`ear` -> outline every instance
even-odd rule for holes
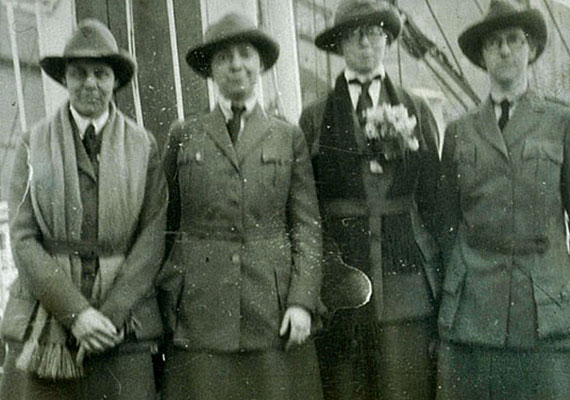
[[[114,84],[113,87],[115,91],[119,86],[119,81],[115,76],[114,80]]]
[[[535,60],[537,52],[537,48],[536,46],[533,42],[529,42],[529,58],[528,62],[530,63],[531,61]]]

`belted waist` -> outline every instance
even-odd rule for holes
[[[525,255],[534,254],[543,254],[549,249],[549,240],[547,236],[543,235],[519,236],[506,236],[485,234],[478,232],[467,232],[466,237],[466,242],[470,247],[503,254]]]
[[[330,217],[348,218],[352,217],[377,216],[406,213],[415,208],[415,204],[413,196],[397,198],[392,200],[388,199],[383,199],[373,200],[378,203],[371,209],[365,200],[349,199],[325,200],[323,206],[323,215]]]
[[[118,247],[91,241],[69,241],[59,240],[43,239],[42,244],[45,250],[51,254],[68,255],[75,255],[85,259],[95,259],[95,258],[112,256],[121,254],[125,254],[127,250],[127,246]]]
[[[183,241],[189,239],[204,239],[219,240],[236,241],[238,242],[265,239],[271,239],[285,236],[286,232],[286,228],[283,226],[279,227],[264,227],[248,230],[244,230],[232,227],[226,229],[218,229],[195,227],[185,228],[175,233],[177,242]]]

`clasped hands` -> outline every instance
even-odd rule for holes
[[[79,343],[79,348],[76,359],[77,363],[81,364],[86,354],[101,352],[114,347],[120,343],[124,338],[124,330],[119,331],[108,317],[94,308],[91,307],[79,313],[70,330]]]
[[[285,312],[279,332],[280,336],[285,337],[289,331],[289,336],[284,350],[288,350],[293,345],[302,345],[307,340],[310,335],[311,327],[311,315],[307,310],[299,306],[290,306]]]

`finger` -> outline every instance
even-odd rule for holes
[[[76,356],[76,364],[78,365],[82,365],[85,355],[85,348],[82,343],[82,345],[80,345],[80,347]]]
[[[286,313],[283,319],[279,332],[280,336],[285,336],[290,327],[290,318],[288,313]]]

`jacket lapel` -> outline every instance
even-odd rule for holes
[[[226,123],[222,112],[218,105],[211,113],[207,114],[203,121],[203,128],[230,161],[238,169],[238,160],[237,155],[228,132]]]
[[[486,140],[502,154],[508,159],[509,155],[502,133],[499,129],[494,109],[494,106],[489,96],[476,114],[475,122],[476,128],[479,132],[480,136]]]
[[[268,131],[271,126],[271,122],[259,105],[256,105],[252,112],[248,115],[246,117],[243,131],[239,135],[236,145],[236,150],[238,155],[239,163],[243,162],[244,158],[260,143],[268,136]]]
[[[541,118],[537,114],[542,114],[544,110],[542,104],[532,92],[526,92],[528,93],[521,97],[512,115],[504,129],[503,134],[506,142],[509,148],[515,145],[524,139],[530,131],[531,132],[536,131],[536,127],[540,122]]]

